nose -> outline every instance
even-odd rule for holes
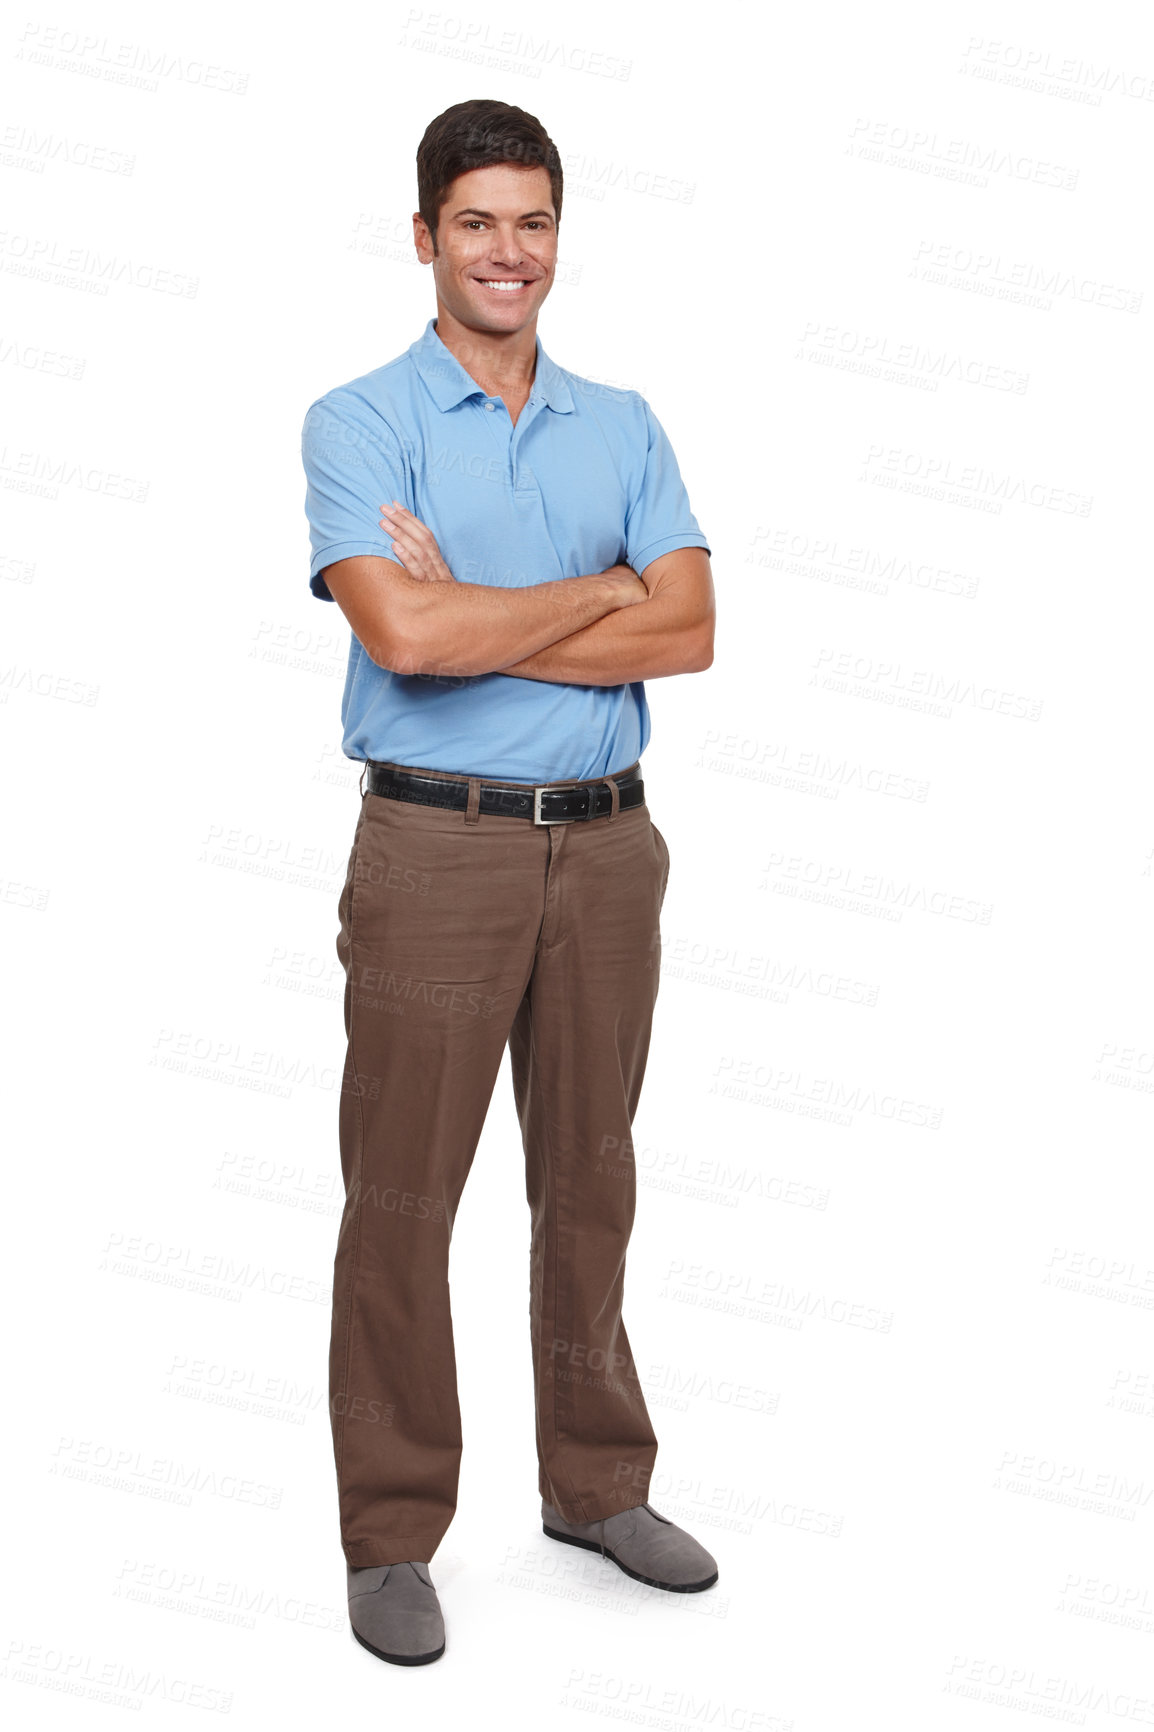
[[[523,261],[523,248],[513,229],[498,229],[494,236],[491,251],[493,262],[502,264],[506,268],[513,268]]]

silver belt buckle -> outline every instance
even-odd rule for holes
[[[546,825],[570,821],[564,816],[552,819],[542,816],[541,807],[542,796],[547,790],[542,786],[536,786],[533,791],[533,823],[540,825]]]

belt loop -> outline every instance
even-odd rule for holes
[[[364,780],[370,761],[366,759],[363,765],[359,782],[359,788],[362,799],[364,798]]]
[[[611,821],[618,816],[620,799],[617,783],[612,777],[606,777],[605,781],[610,790],[611,806],[607,821]]]
[[[473,824],[479,822],[480,785],[480,778],[471,775],[468,779],[468,797],[465,818],[465,822]]]

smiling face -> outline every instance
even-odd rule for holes
[[[557,254],[557,233],[549,175],[543,167],[527,168],[508,162],[469,171],[453,180],[439,214],[435,257],[426,223],[418,215],[413,222],[420,261],[432,264],[439,306],[467,329],[502,335],[531,326],[554,281]]]

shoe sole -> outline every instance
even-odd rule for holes
[[[716,1570],[711,1576],[696,1583],[684,1584],[673,1584],[643,1576],[624,1563],[610,1550],[590,1541],[558,1532],[543,1522],[542,1527],[545,1534],[555,1540],[595,1552],[611,1560],[626,1574],[639,1582],[669,1591],[684,1593],[702,1591],[714,1585],[720,1577]]]
[[[357,1642],[376,1657],[386,1662],[403,1665],[420,1665],[430,1663],[441,1657],[445,1651],[444,1642],[437,1650],[421,1655],[398,1655],[379,1650],[358,1633],[350,1624],[354,1636]]]

